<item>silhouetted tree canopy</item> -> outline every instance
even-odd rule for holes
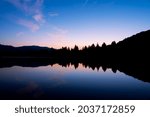
[[[97,42],[96,48],[99,48],[100,47],[98,43]]]
[[[105,41],[102,45],[102,48],[106,47]]]
[[[77,51],[79,50],[78,46],[76,45],[75,44],[74,50]]]
[[[114,41],[110,44],[113,46],[117,45],[116,44],[116,42]]]

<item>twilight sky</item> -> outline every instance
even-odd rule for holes
[[[64,46],[74,47],[75,44],[79,45],[79,47],[86,45],[91,45],[92,43],[96,44],[98,43],[101,45],[104,41],[108,44],[115,40],[117,42],[125,38],[144,30],[148,30],[150,26],[150,0],[0,0],[0,43],[3,44],[16,46],[29,45],[36,45],[52,47],[57,48]]]

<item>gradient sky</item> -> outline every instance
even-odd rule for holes
[[[98,43],[101,45],[104,41],[108,44],[115,40],[117,42],[125,38],[144,30],[148,30],[150,26],[150,0],[0,0],[0,43],[3,44],[16,46],[29,45],[36,45],[52,47],[57,48],[64,46],[74,47],[75,44],[79,45],[79,47],[86,45],[91,45],[92,43],[96,44]]]

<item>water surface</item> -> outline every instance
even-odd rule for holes
[[[4,68],[0,68],[0,99],[150,99],[150,83],[139,80],[131,76],[129,76],[122,72],[117,71],[115,74],[111,69],[108,69],[104,72],[102,68],[98,69],[100,70],[88,68],[83,67],[80,63],[76,70],[74,66],[63,67],[57,64],[53,65],[34,67],[24,67],[16,66]]]

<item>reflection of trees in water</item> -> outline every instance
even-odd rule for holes
[[[53,66],[54,64],[58,64],[63,67],[67,67],[74,66],[74,67],[76,70],[79,66],[79,64],[83,64],[81,65],[86,68],[90,68],[90,69],[99,71],[100,67],[105,72],[108,68],[112,70],[115,74],[117,71],[117,70],[138,79],[146,82],[150,82],[148,68],[147,70],[148,65],[144,63],[143,64],[130,62],[131,63],[123,63],[119,62],[117,63],[113,62],[109,63],[105,61],[101,62],[96,61],[96,60],[92,62],[87,60],[84,61],[71,59],[67,60],[63,59],[57,59],[41,58],[8,58],[2,59],[2,57],[0,60],[1,62],[0,66],[1,68],[6,67],[18,66],[27,67],[32,67],[45,66],[49,65]]]

